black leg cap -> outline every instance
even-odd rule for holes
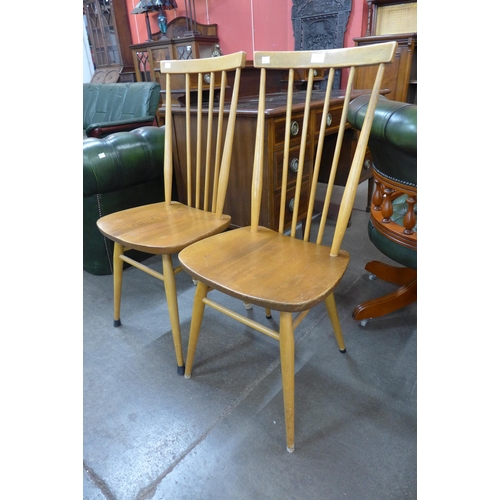
[[[178,366],[177,371],[178,375],[183,376],[185,372],[185,367],[183,364],[182,366]]]
[[[121,326],[121,321],[119,318],[118,320],[114,320],[113,325],[114,327],[118,327]]]
[[[346,349],[342,349],[344,350],[339,350],[342,354],[346,353]]]

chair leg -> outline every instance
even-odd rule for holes
[[[346,349],[343,337],[337,310],[334,296],[333,292],[328,296],[326,297],[324,302],[328,312],[338,346],[341,353],[345,353]]]
[[[410,268],[394,266],[377,261],[372,261],[365,265],[365,270],[376,276],[384,281],[397,285],[403,285],[417,277],[417,271]]]
[[[208,286],[198,280],[195,294],[192,314],[189,338],[186,362],[185,378],[190,378],[191,376],[193,363],[201,326],[205,305],[202,299],[206,298],[208,291]]]
[[[114,297],[114,320],[113,325],[116,327],[121,326],[120,312],[121,306],[122,281],[123,279],[123,262],[120,256],[124,254],[124,249],[123,245],[115,242],[114,244],[113,261],[113,275]]]
[[[165,253],[162,257],[163,268],[164,284],[172,331],[174,345],[177,361],[178,368],[177,371],[179,375],[183,375],[185,370],[182,349],[182,343],[181,338],[176,286],[174,273],[171,255]]]
[[[284,405],[284,410],[286,434],[286,439],[287,451],[291,454],[294,450],[294,346],[294,338],[292,314],[288,312],[280,312],[280,354],[282,378]]]
[[[382,297],[368,301],[358,305],[353,312],[353,318],[356,320],[361,320],[384,316],[385,315],[400,309],[416,301],[417,299],[417,279],[416,277],[396,290],[396,291]]]

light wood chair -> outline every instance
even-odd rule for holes
[[[220,57],[178,61],[161,61],[161,71],[166,77],[165,142],[164,179],[165,201],[121,211],[101,218],[97,221],[98,228],[105,236],[114,242],[113,273],[114,285],[114,326],[121,326],[120,311],[122,287],[123,261],[163,281],[166,295],[179,374],[184,374],[184,368],[175,276],[182,268],[173,266],[172,256],[196,241],[222,232],[229,227],[231,217],[222,213],[227,188],[234,136],[234,127],[240,82],[241,68],[245,67],[246,53],[240,52]],[[173,128],[172,107],[180,104],[172,104],[171,79],[184,77],[185,81],[185,116],[187,144],[185,152],[176,150],[174,135],[182,132]],[[184,203],[172,201],[174,160],[174,154],[186,154],[187,172],[175,172],[187,179],[186,187],[187,191],[183,196],[188,202]],[[163,273],[158,272],[126,255],[127,251],[133,249],[162,256]],[[227,72],[235,71],[230,103],[226,103]],[[215,104],[218,96],[219,104]]]
[[[314,306],[325,303],[340,351],[346,352],[333,293],[343,275],[349,262],[349,253],[340,248],[352,210],[385,65],[393,60],[396,42],[371,46],[315,51],[277,52],[254,52],[254,65],[261,70],[252,190],[251,225],[233,230],[198,242],[180,252],[179,257],[182,266],[197,282],[186,362],[185,378],[190,378],[205,305],[209,306],[279,341],[284,401],[287,451],[294,452],[294,330]],[[268,70],[285,70],[288,76],[287,107],[285,130],[290,131],[294,109],[294,70],[306,70],[307,86],[300,139],[295,139],[289,134],[285,134],[284,158],[282,165],[282,191],[279,231],[258,226],[263,183],[265,120],[266,74]],[[346,125],[347,114],[356,68],[364,65],[378,65],[378,72],[371,93],[370,103],[353,158],[348,181],[344,191],[332,243],[327,245],[322,244],[335,176]],[[310,242],[315,196],[323,143],[328,119],[330,98],[335,69],[350,69],[338,134],[338,141],[332,164],[324,205],[315,242]],[[214,289],[249,304],[264,307],[267,317],[272,310],[279,311],[279,332],[242,314],[210,299],[207,293]],[[326,90],[322,92],[324,101],[317,150],[311,153],[308,129],[310,106],[314,99],[317,106],[318,90],[313,91],[314,74],[316,69],[325,69],[328,76]],[[288,229],[285,225],[286,200],[289,154],[290,146],[296,147],[298,140],[300,147],[292,222]],[[308,190],[308,213],[303,231],[297,231],[297,220],[302,186],[306,182]],[[315,158],[313,172],[306,172],[305,163],[311,164],[311,158]],[[297,232],[303,233],[300,239]]]

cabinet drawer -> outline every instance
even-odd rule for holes
[[[299,155],[300,151],[300,146],[298,145],[290,149],[288,161],[288,167],[287,186],[294,185],[296,181]],[[274,185],[274,190],[279,190],[281,188],[284,164],[283,166],[284,155],[283,150],[275,152],[274,157],[273,179]],[[304,166],[303,177],[310,175],[312,168],[312,150],[311,143],[307,143],[304,161]]]
[[[342,108],[338,107],[334,107],[329,110],[329,113],[327,118],[326,135],[336,132],[338,130],[341,118]],[[319,136],[322,115],[323,109],[317,109],[313,111],[313,124],[315,137]]]
[[[292,114],[290,130],[286,130],[286,121],[285,116],[275,119],[274,124],[274,143],[276,147],[283,146],[285,139],[286,134],[290,135],[291,142],[292,144],[300,142],[300,140],[303,128],[303,120],[304,118],[303,113]]]
[[[299,215],[298,220],[304,219],[307,212],[309,198],[310,182],[308,176],[307,179],[303,179],[301,190],[299,206]],[[293,205],[295,202],[295,186],[292,186],[287,189],[286,200],[285,223],[285,227],[291,223],[293,214]],[[277,230],[279,223],[279,215],[281,195],[281,192],[276,192],[274,196],[274,208],[273,213],[275,217],[274,226]]]
[[[294,73],[294,81],[299,82],[306,82],[308,77],[308,69],[296,69]],[[313,69],[313,81],[320,81],[325,79],[326,70],[322,68]],[[289,72],[284,70],[282,73],[282,81],[288,82]]]

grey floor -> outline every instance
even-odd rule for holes
[[[83,499],[88,500],[115,499],[120,500],[303,499],[394,500],[417,499],[417,304],[362,326],[351,318],[356,304],[396,289],[380,280],[370,281],[364,267],[369,260],[389,261],[374,248],[367,237],[366,184],[361,185],[343,247],[351,253],[351,263],[335,294],[348,353],[339,353],[323,304],[313,309],[296,331],[296,398],[295,453],[286,452],[278,343],[206,307],[192,378],[188,380],[177,375],[168,314],[161,282],[133,268],[125,271],[122,305],[122,326],[114,329],[112,276],[94,276],[84,272],[83,447]],[[186,274],[177,275],[184,352],[186,351],[194,286]],[[247,313],[263,319],[265,312],[256,308]],[[160,260],[155,256],[148,262],[160,270]],[[243,304],[233,304],[245,312]]]

